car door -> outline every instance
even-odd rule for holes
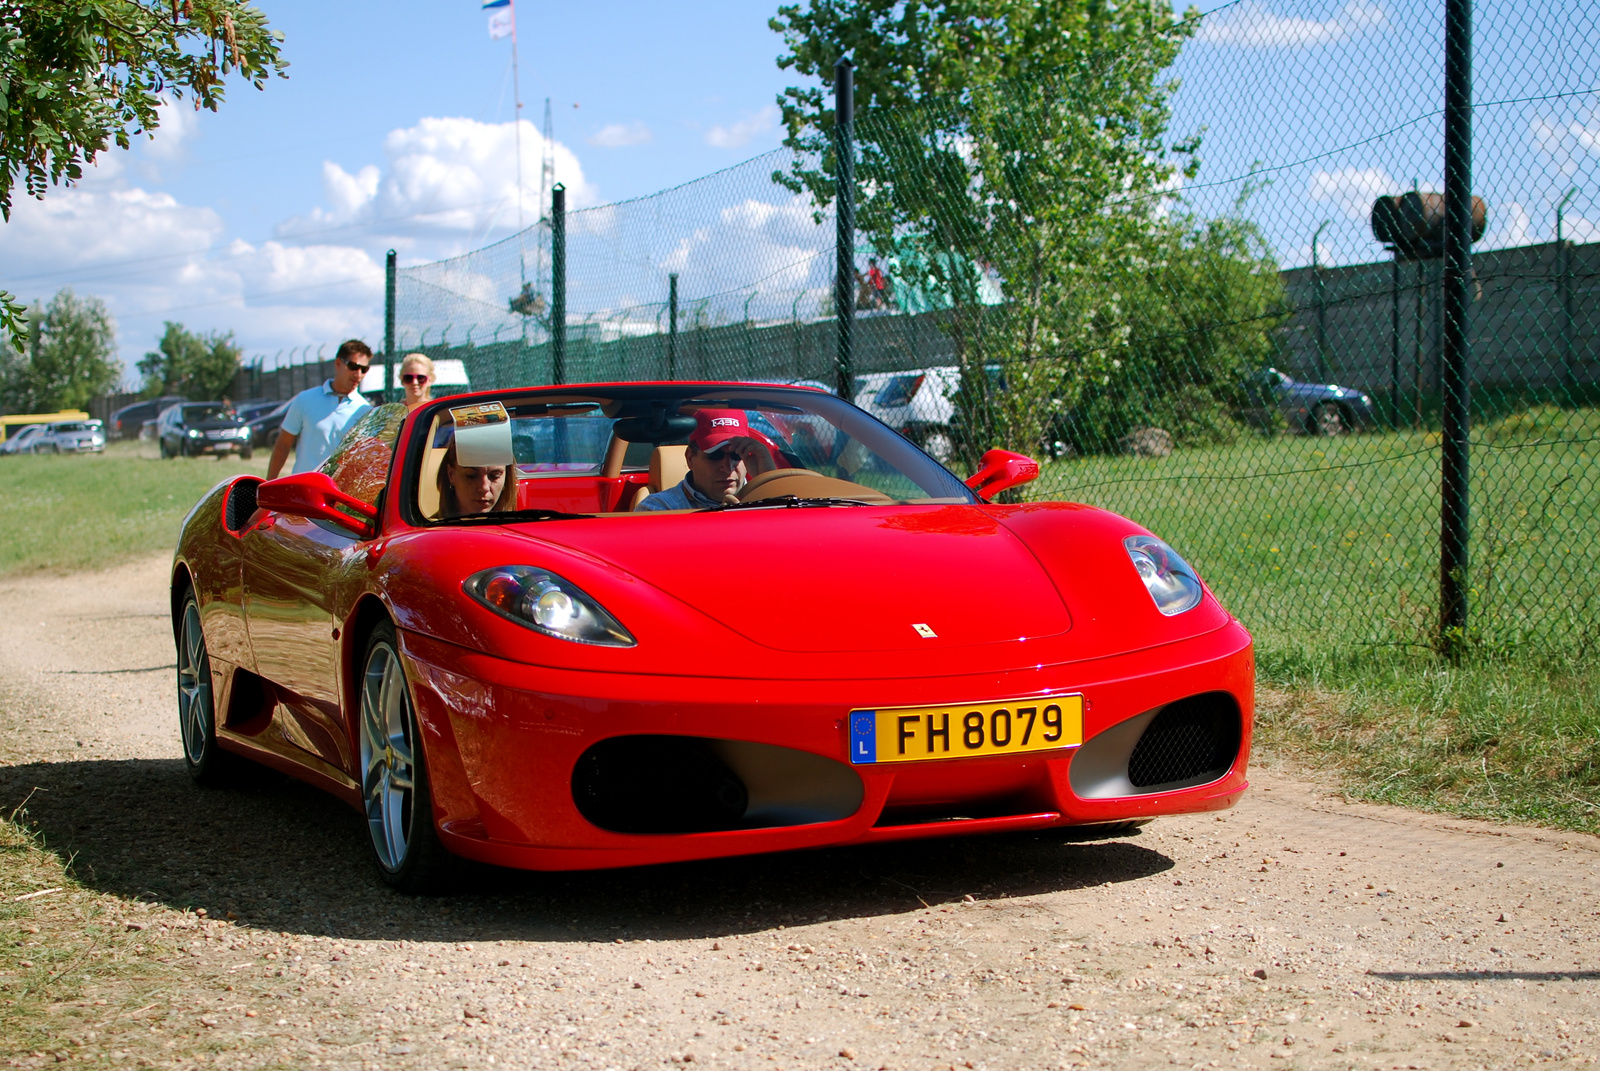
[[[338,626],[363,589],[367,572],[366,541],[334,523],[265,511],[242,537],[244,610],[257,673],[279,687],[282,709],[276,715],[289,742],[341,769],[349,769],[349,735],[341,707]],[[383,488],[394,443],[405,414],[404,405],[382,406],[353,424],[340,448],[322,468],[341,489],[374,505]]]

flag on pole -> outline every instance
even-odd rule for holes
[[[514,34],[514,8],[511,0],[483,0],[482,8],[492,9],[488,21],[488,29],[491,39],[497,40]]]

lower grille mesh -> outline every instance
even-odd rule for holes
[[[1190,697],[1169,705],[1151,721],[1129,758],[1128,777],[1132,785],[1142,789],[1171,783],[1190,781],[1208,775],[1219,778],[1231,768],[1238,754],[1241,739],[1240,718],[1236,703],[1228,693],[1214,692]]]

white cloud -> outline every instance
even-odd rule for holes
[[[19,197],[10,223],[0,227],[0,262],[9,266],[5,283],[28,299],[45,299],[64,286],[103,297],[119,322],[118,355],[129,370],[159,336],[163,320],[175,320],[197,330],[232,330],[250,354],[374,331],[381,325],[383,268],[365,249],[334,245],[295,246],[270,241],[258,246],[240,241],[218,246],[226,229],[223,219],[211,208],[184,204],[172,195],[131,184],[119,153],[106,153],[76,186],[52,189],[43,202]]]
[[[381,173],[375,165],[366,165],[353,176],[331,161],[324,161],[322,167],[323,194],[330,206],[328,217],[335,220],[348,220],[353,218],[376,196]]]
[[[590,145],[607,148],[622,148],[647,143],[653,140],[653,134],[644,123],[636,121],[627,124],[616,123],[607,125],[586,139]]]
[[[1378,197],[1399,192],[1396,182],[1388,172],[1381,168],[1363,168],[1347,167],[1333,171],[1319,171],[1312,175],[1308,184],[1308,195],[1312,201],[1335,204],[1347,218],[1361,220],[1369,218],[1373,203]]]
[[[1563,122],[1536,115],[1530,122],[1529,131],[1530,138],[1539,150],[1552,158],[1563,175],[1569,177],[1576,175],[1586,156],[1600,156],[1600,107],[1592,107],[1583,118]]]
[[[1250,47],[1305,47],[1342,41],[1366,30],[1387,25],[1387,15],[1381,7],[1367,0],[1348,0],[1337,15],[1325,21],[1274,13],[1265,0],[1244,0],[1203,19],[1195,40],[1209,43]]]
[[[191,100],[174,101],[166,98],[158,108],[158,127],[152,132],[153,136],[145,143],[144,153],[158,160],[168,161],[180,158],[187,144],[198,130],[199,118]]]
[[[144,261],[148,272],[182,259],[185,255],[203,253],[222,232],[223,222],[211,209],[182,205],[171,195],[123,185],[98,175],[99,181],[87,181],[75,187],[52,189],[43,202],[18,197],[10,223],[0,228],[0,261],[15,266],[27,266],[20,279],[12,274],[13,287],[27,291],[27,277],[77,272],[93,272],[96,266]]]
[[[725,149],[741,149],[758,137],[776,129],[779,112],[775,105],[768,105],[757,112],[726,126],[720,125],[713,126],[705,135],[705,141],[713,147]]]
[[[363,224],[370,228],[373,244],[399,244],[428,257],[462,252],[461,241],[478,241],[491,227],[514,227],[517,198],[517,132],[511,123],[487,124],[469,118],[423,118],[416,125],[392,131],[384,141],[385,164],[365,166],[353,174],[331,161],[323,163],[324,206],[284,223],[276,230],[280,237],[309,234],[333,225]],[[539,195],[544,139],[532,124],[523,120],[520,129],[522,197],[525,221],[531,222],[541,215]],[[569,211],[596,202],[599,193],[585,178],[576,154],[557,141],[553,147],[554,179],[566,186]],[[419,237],[450,241],[455,244],[418,246]]]
[[[1491,212],[1490,217],[1496,226],[1488,232],[1479,244],[1480,248],[1492,249],[1511,248],[1532,244],[1539,240],[1534,234],[1533,222],[1529,212],[1520,203],[1510,202],[1496,206]]]

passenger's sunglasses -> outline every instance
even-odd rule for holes
[[[426,374],[402,374],[400,378],[404,384],[424,384],[428,382],[429,378]]]
[[[359,364],[354,362],[347,358],[341,358],[341,360],[347,367],[364,375],[364,374],[370,370],[370,364]]]

